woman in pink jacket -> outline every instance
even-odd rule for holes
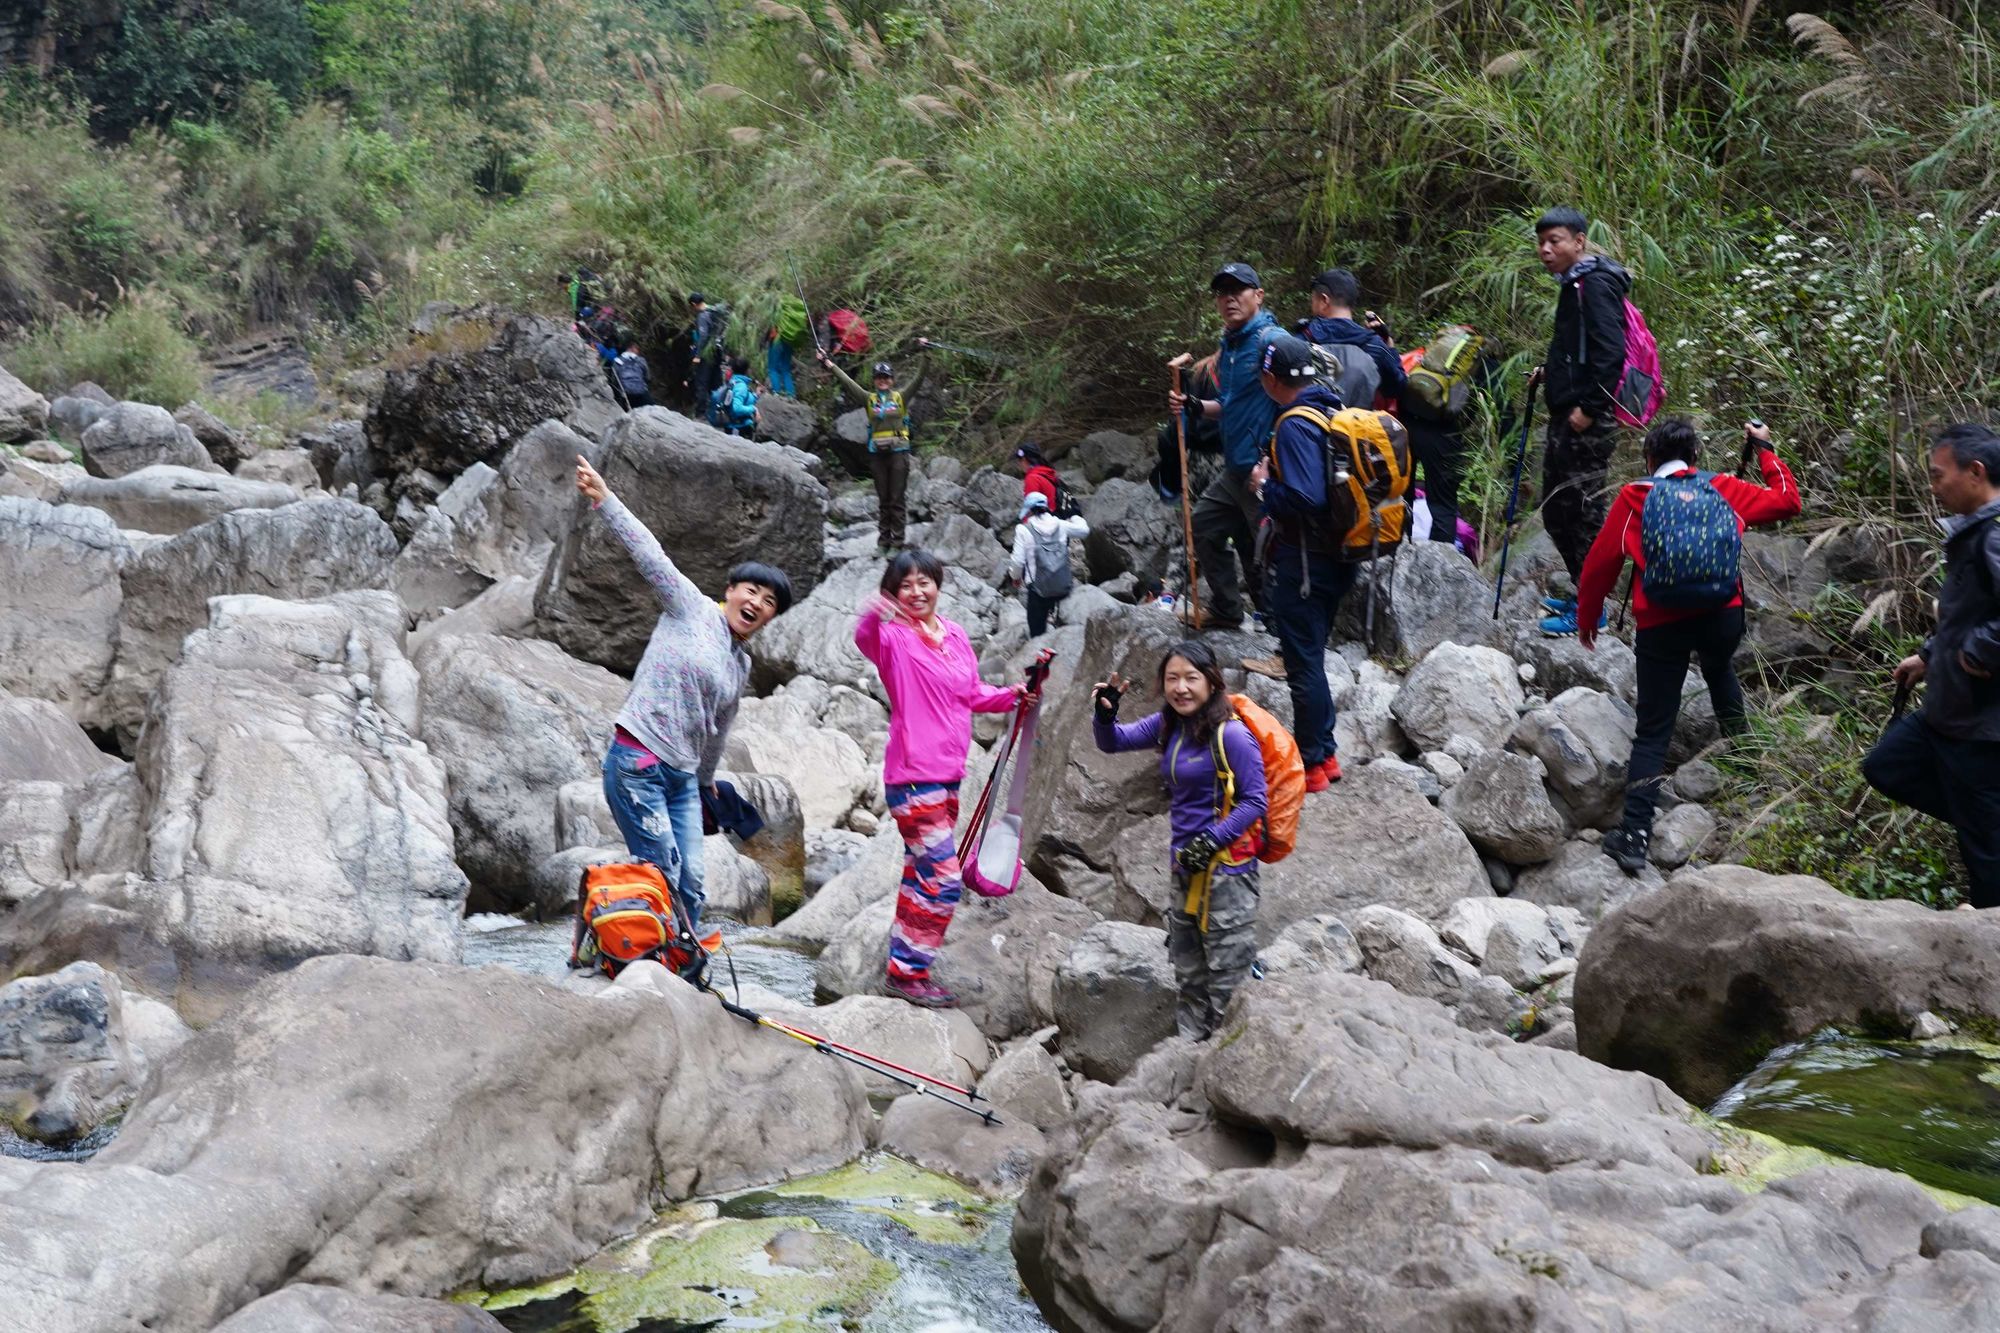
[[[955,1004],[953,993],[930,979],[930,966],[961,896],[961,871],[954,838],[970,737],[972,712],[1007,712],[1026,696],[1025,689],[989,686],[980,679],[977,659],[961,626],[938,615],[937,605],[944,577],[943,564],[931,553],[911,548],[890,560],[875,596],[859,616],[853,637],[857,647],[877,668],[890,701],[890,725],[883,774],[887,804],[906,846],[905,865],[890,935],[887,992],[928,1008]]]

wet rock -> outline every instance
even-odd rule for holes
[[[1045,1145],[1041,1130],[1022,1120],[1003,1117],[997,1123],[983,1124],[974,1116],[927,1095],[912,1093],[897,1098],[883,1115],[877,1141],[883,1149],[927,1169],[946,1174],[991,1194],[1010,1194],[1022,1187]]]
[[[604,437],[602,469],[608,483],[705,596],[721,597],[729,570],[744,560],[758,560],[786,570],[798,599],[806,599],[820,582],[826,489],[781,449],[732,437],[662,408],[642,408],[619,421]],[[573,655],[629,673],[636,665],[661,611],[657,593],[636,574],[629,554],[599,517],[579,500],[538,592],[537,608],[557,642]],[[759,640],[780,630],[798,606],[759,633]]]
[[[1935,912],[1906,901],[1866,901],[1848,897],[1810,876],[1769,876],[1738,865],[1680,871],[1663,889],[1633,899],[1597,923],[1582,953],[1576,984],[1580,1050],[1617,1067],[1645,1069],[1704,1103],[1719,1095],[1774,1048],[1826,1026],[1889,1026],[1902,1031],[1924,1010],[1956,1016],[2000,1018],[2000,920],[1985,912]]]
[[[80,1137],[101,1124],[115,1122],[136,1095],[148,1069],[126,1042],[123,1017],[124,994],[117,978],[91,962],[77,962],[46,976],[23,977],[0,988],[0,1121],[25,1137],[59,1144]]]
[[[1457,823],[1474,845],[1512,865],[1530,865],[1549,860],[1563,844],[1571,827],[1551,802],[1546,789],[1546,770],[1540,758],[1508,751],[1492,751],[1471,765],[1463,778],[1444,796],[1440,807]]]
[[[1470,736],[1489,747],[1498,745],[1513,729],[1525,698],[1512,660],[1496,649],[1446,642],[1433,651],[1409,674],[1391,709],[1404,732],[1419,750],[1442,749],[1453,736]]]
[[[1620,904],[1665,882],[1650,866],[1636,876],[1627,876],[1602,850],[1596,841],[1574,840],[1562,845],[1547,862],[1523,869],[1515,878],[1512,896],[1552,908],[1561,907],[1576,910],[1586,922],[1593,923]]]
[[[81,436],[82,461],[93,476],[117,478],[150,466],[165,464],[206,472],[220,471],[189,429],[179,424],[164,408],[142,403],[124,402],[105,410]]]
[[[1573,687],[1523,716],[1510,735],[1509,748],[1540,758],[1545,768],[1547,785],[1560,811],[1575,825],[1603,827],[1615,822],[1622,809],[1636,716],[1630,706],[1613,697],[1585,687]]]
[[[595,999],[502,971],[346,957],[314,960],[268,982],[182,1050],[134,1108],[115,1142],[87,1164],[5,1164],[8,1187],[0,1207],[0,1302],[20,1333],[61,1333],[148,1325],[165,1333],[194,1333],[284,1281],[433,1292],[519,1283],[566,1271],[647,1220],[660,1201],[739,1189],[851,1161],[865,1145],[866,1101],[847,1067],[745,1024],[653,964],[636,964]]]
[[[131,557],[131,546],[108,515],[96,510],[13,497],[0,497],[0,687],[16,694],[49,700],[76,722],[100,726],[107,710],[103,699],[119,639],[118,624],[124,593],[119,573]]]
[[[604,669],[572,659],[551,643],[483,635],[460,635],[428,642],[413,663],[422,683],[421,737],[450,775],[450,812],[456,859],[473,883],[472,910],[566,912],[574,905],[574,883],[537,890],[535,869],[557,850],[556,798],[565,783],[601,783],[601,765],[628,684]]]
[[[32,440],[42,437],[48,429],[50,410],[49,401],[0,366],[0,443]]]
[[[1174,1033],[1178,988],[1162,929],[1109,920],[1092,925],[1077,940],[1056,972],[1053,997],[1064,1062],[1088,1077],[1112,1084],[1122,1080],[1148,1051]]]
[[[164,464],[145,467],[108,479],[85,475],[62,486],[57,503],[97,508],[109,513],[120,528],[172,535],[184,532],[223,514],[240,509],[275,509],[301,500],[301,495],[290,486]]]

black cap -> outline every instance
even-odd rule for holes
[[[1294,384],[1317,377],[1318,371],[1308,344],[1302,340],[1289,334],[1277,334],[1267,342],[1259,370],[1270,374],[1283,383]]]
[[[1224,265],[1216,271],[1211,280],[1210,288],[1212,293],[1223,286],[1232,284],[1248,288],[1262,288],[1261,280],[1253,267],[1241,262],[1232,262]]]
[[[891,363],[885,361],[874,364],[872,373],[876,377],[893,377],[893,369]]]
[[[705,303],[705,297],[703,293],[697,291],[689,293],[688,300],[689,304],[693,305]]]

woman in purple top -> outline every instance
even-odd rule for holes
[[[1229,1000],[1255,963],[1259,833],[1267,802],[1261,747],[1235,717],[1214,652],[1197,640],[1176,644],[1161,662],[1158,683],[1164,702],[1160,711],[1134,723],[1118,723],[1116,710],[1127,683],[1116,673],[1094,687],[1094,739],[1101,752],[1123,752],[1156,747],[1170,802],[1170,853],[1175,893],[1167,915],[1168,947],[1180,988],[1176,1019],[1181,1036],[1202,1041],[1217,1028]]]

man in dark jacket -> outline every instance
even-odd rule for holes
[[[1360,294],[1359,282],[1351,271],[1336,268],[1323,271],[1313,281],[1311,293],[1311,316],[1293,330],[1309,342],[1338,349],[1353,349],[1364,357],[1373,369],[1374,392],[1349,394],[1344,384],[1337,389],[1343,406],[1373,408],[1375,394],[1392,401],[1401,394],[1406,374],[1380,320],[1364,324],[1353,317]]]
[[[1587,219],[1574,208],[1555,208],[1537,221],[1537,252],[1543,267],[1560,283],[1553,333],[1545,367],[1544,391],[1548,417],[1542,481],[1542,511],[1545,528],[1574,582],[1580,575],[1585,556],[1606,515],[1608,466],[1616,445],[1616,422],[1612,396],[1626,357],[1623,299],[1630,286],[1630,275],[1609,259],[1588,253]],[[1550,599],[1551,616],[1540,623],[1543,633],[1554,638],[1577,633],[1576,605],[1573,599]]]
[[[1937,436],[1929,461],[1931,491],[1945,510],[1954,515],[1945,542],[1946,576],[1938,598],[1936,629],[1921,651],[1896,666],[1893,679],[1904,688],[1927,682],[1925,705],[1894,723],[1862,763],[1866,780],[1885,796],[1954,825],[1968,874],[1970,903],[1979,908],[2000,906],[2000,499],[2000,435],[1990,426],[1966,423],[1950,427]]]
[[[1221,630],[1241,627],[1246,607],[1230,545],[1245,553],[1250,552],[1261,513],[1249,486],[1249,476],[1268,440],[1276,414],[1275,405],[1263,391],[1259,377],[1265,344],[1282,332],[1276,321],[1263,307],[1264,294],[1257,271],[1241,262],[1223,265],[1211,279],[1211,292],[1224,325],[1216,367],[1217,397],[1209,399],[1171,391],[1168,405],[1171,412],[1187,411],[1219,422],[1225,467],[1193,508],[1192,525],[1197,556],[1210,588],[1204,627]]]
[[[714,390],[726,381],[726,369],[724,351],[721,342],[727,319],[726,311],[710,306],[701,292],[693,292],[688,298],[693,317],[691,330],[690,369],[689,381],[694,393],[695,413],[705,412]]]
[[[1354,583],[1358,566],[1340,558],[1338,535],[1327,528],[1326,421],[1341,408],[1338,396],[1318,379],[1310,348],[1295,336],[1280,334],[1268,343],[1261,365],[1260,382],[1277,409],[1277,423],[1268,454],[1251,475],[1251,485],[1272,525],[1265,592],[1268,624],[1278,639],[1294,711],[1294,733],[1302,753],[1308,791],[1320,791],[1340,776],[1334,731],[1336,711],[1325,669],[1326,646],[1341,600]]]

